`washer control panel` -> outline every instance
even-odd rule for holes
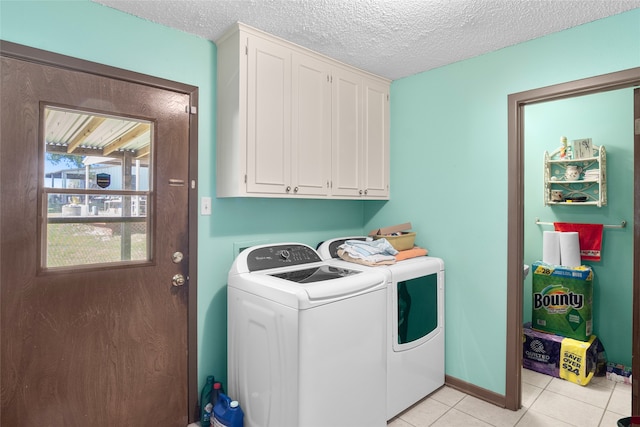
[[[316,251],[308,246],[300,244],[291,244],[289,245],[279,245],[258,247],[253,249],[249,249],[247,256],[247,264],[249,271],[255,271],[313,263],[322,261],[320,257]]]

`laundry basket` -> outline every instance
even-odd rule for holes
[[[373,238],[376,239],[385,238],[395,249],[399,251],[411,249],[413,248],[416,235],[416,232],[403,232],[397,235],[374,235]]]

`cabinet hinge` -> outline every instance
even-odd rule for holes
[[[389,94],[387,94],[386,97],[387,103],[389,100]]]
[[[197,113],[197,107],[193,106],[187,106],[189,105],[185,106],[185,113],[196,115]]]
[[[634,125],[635,131],[635,135],[640,135],[640,118],[636,119],[635,118]]]
[[[248,46],[249,45],[245,46],[245,55],[248,55]]]
[[[247,174],[245,174],[244,177],[244,182],[246,185],[247,181]]]

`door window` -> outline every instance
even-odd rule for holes
[[[41,269],[93,266],[108,263],[128,264],[151,261],[151,207],[153,201],[151,163],[153,132],[153,123],[142,119],[114,116],[49,105],[42,107],[40,189],[43,222],[41,233]]]

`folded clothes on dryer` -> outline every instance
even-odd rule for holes
[[[348,240],[343,244],[339,246],[337,253],[341,258],[347,261],[368,265],[386,265],[395,263],[396,259],[395,256],[398,252],[385,238],[371,241],[352,240]]]
[[[378,255],[374,255],[369,257],[363,258],[353,258],[346,252],[342,249],[338,249],[337,253],[339,257],[345,261],[351,262],[364,265],[371,266],[375,266],[388,265],[395,264],[396,261],[394,256]]]
[[[386,239],[382,238],[380,239],[367,241],[357,240],[348,240],[343,244],[339,247],[355,258],[364,258],[375,255],[380,255],[395,256],[398,252]]]
[[[400,261],[417,257],[422,256],[426,256],[428,253],[427,249],[422,248],[415,245],[412,249],[409,249],[400,251],[395,255],[396,261]]]

